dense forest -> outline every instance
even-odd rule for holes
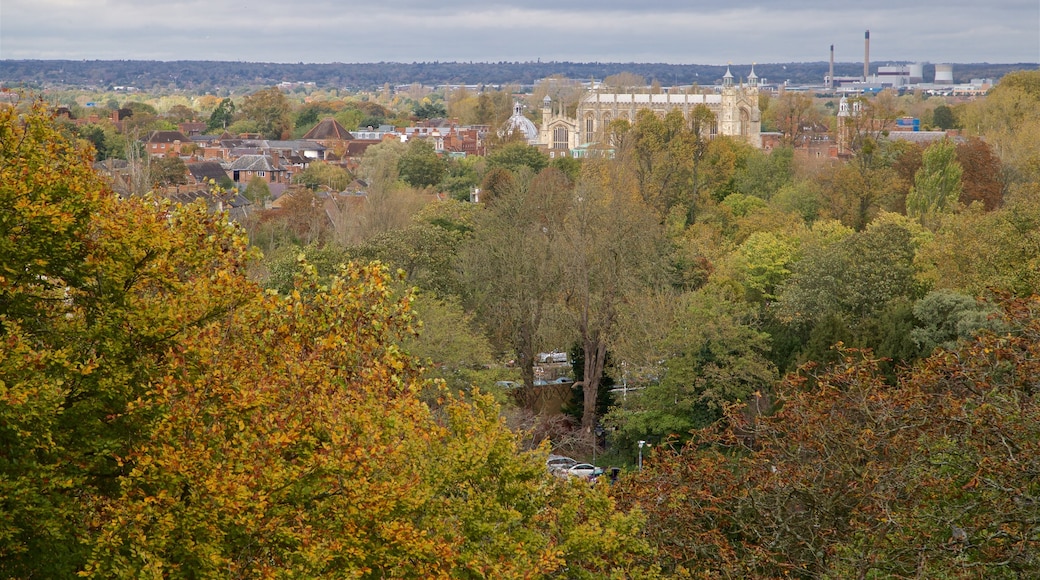
[[[623,578],[1020,578],[1040,575],[1040,169],[1040,73],[1012,71],[984,98],[963,102],[886,92],[859,97],[839,129],[834,102],[794,92],[763,100],[763,121],[783,136],[771,151],[709,132],[714,115],[706,108],[614,121],[588,159],[554,158],[510,134],[491,135],[486,157],[441,158],[427,140],[389,141],[369,147],[356,168],[314,162],[272,208],[260,182],[244,189],[257,208],[236,222],[202,202],[180,205],[154,193],[182,173],[177,158],[139,159],[133,140],[104,124],[76,124],[38,96],[0,111],[0,266],[0,575],[18,578],[90,577]],[[494,120],[512,103],[509,93],[416,94],[414,99],[294,101],[275,87],[239,99],[208,99],[209,123],[287,136],[326,115],[416,120],[419,108]],[[537,354],[552,349],[569,350],[574,388],[560,413],[534,405]],[[616,482],[556,478],[545,467],[550,451],[624,467]],[[120,195],[92,165],[103,150],[130,163],[155,164],[142,190]],[[180,103],[158,108],[138,100],[129,116],[140,130],[204,113]],[[808,155],[804,145],[821,125],[847,137],[851,154],[841,159]],[[955,132],[925,143],[896,138],[895,121],[908,113]],[[337,195],[355,178],[366,183],[365,195]],[[213,198],[232,194],[214,181]]]
[[[116,86],[129,86],[144,90],[175,89],[198,91],[234,90],[243,87],[267,86],[281,82],[312,82],[327,88],[368,89],[388,83],[392,85],[418,83],[433,86],[449,84],[530,85],[543,78],[558,75],[579,79],[600,79],[623,72],[631,72],[666,86],[691,84],[712,85],[722,77],[726,67],[713,65],[646,63],[507,62],[487,63],[473,62],[353,63],[307,64],[194,61],[97,61],[0,60],[0,82],[5,86],[43,88],[62,86],[106,89]],[[811,63],[755,64],[757,76],[775,83],[820,84],[828,73],[829,62],[820,61]],[[955,81],[963,84],[974,78],[999,78],[1009,71],[1031,68],[1028,64],[976,64],[958,64],[954,67]],[[862,63],[835,63],[835,75],[862,75]],[[746,75],[751,63],[734,65],[734,74]],[[934,76],[934,66],[925,66],[926,80]]]

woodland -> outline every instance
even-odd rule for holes
[[[243,191],[259,208],[238,222],[200,202],[180,206],[156,194],[178,171],[151,169],[143,191],[120,196],[92,163],[105,157],[134,160],[137,146],[127,130],[55,116],[53,93],[0,109],[0,276],[0,576],[19,578],[539,578],[1019,578],[1040,575],[1040,297],[1040,72],[1008,73],[986,97],[964,102],[890,93],[861,97],[849,129],[852,155],[842,160],[804,155],[819,126],[834,128],[835,102],[794,93],[763,98],[764,124],[784,137],[770,152],[705,132],[710,110],[614,122],[605,138],[612,155],[555,159],[508,135],[490,137],[487,157],[443,158],[422,140],[371,146],[354,172],[317,162],[297,178],[280,210],[260,210],[267,195],[259,182]],[[365,118],[416,122],[424,111],[499,124],[513,104],[509,92],[346,96],[321,91],[305,102],[272,87],[236,100],[115,102],[140,131],[174,123],[178,114],[289,138],[328,114],[358,124]],[[562,413],[538,413],[499,380],[534,388],[538,352],[568,349],[576,388]],[[559,479],[545,470],[550,451],[625,466],[617,482]],[[895,120],[908,114],[956,133],[925,145],[893,137]],[[326,210],[330,192],[360,177],[368,187],[363,200],[336,214]],[[559,79],[534,90],[563,96],[574,87]],[[214,196],[233,193],[213,182]]]
[[[170,89],[221,91],[241,93],[284,82],[312,82],[323,88],[370,89],[384,84],[403,85],[419,82],[428,85],[533,85],[540,79],[557,75],[580,79],[602,78],[628,71],[667,85],[697,83],[708,86],[722,77],[727,67],[719,65],[648,63],[595,63],[558,61],[489,62],[271,63],[203,61],[79,60],[24,60],[2,59],[0,63],[0,81],[6,85],[38,89],[85,87],[109,89],[115,86],[131,87],[152,92]],[[779,83],[820,84],[829,70],[829,61],[801,63],[761,63],[756,65],[759,76]],[[998,78],[1011,71],[1030,68],[1028,64],[957,63],[954,68],[955,82],[966,83],[975,78]],[[834,74],[850,76],[861,74],[862,62],[836,62]],[[925,78],[933,77],[934,65],[925,65]],[[746,64],[734,66],[742,70],[751,66]]]

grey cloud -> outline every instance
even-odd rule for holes
[[[1035,62],[1040,59],[1037,25],[1040,8],[1035,2],[1013,0],[987,4],[962,0],[917,2],[882,0],[872,2],[788,0],[784,2],[652,0],[641,4],[617,0],[566,2],[544,0],[486,3],[468,0],[448,4],[403,0],[361,4],[318,0],[289,4],[267,0],[179,0],[157,4],[128,0],[4,0],[0,32],[0,58],[96,58],[203,59],[290,62],[475,60],[568,60],[685,62],[708,64],[826,60],[831,43],[840,62],[862,59],[863,29],[872,29],[871,61],[902,60],[965,62]]]

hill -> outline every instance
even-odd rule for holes
[[[571,78],[598,79],[622,72],[631,72],[666,86],[678,84],[712,84],[724,74],[725,66],[687,64],[639,63],[518,62],[310,63],[295,64],[206,61],[150,61],[0,60],[0,86],[33,88],[68,87],[106,89],[128,85],[143,90],[171,89],[209,92],[272,85],[282,82],[312,82],[321,87],[364,89],[390,84],[420,83],[427,85],[459,84],[530,85],[539,79],[558,74]],[[829,62],[820,62],[755,64],[757,76],[772,81],[789,81],[794,84],[821,83],[828,70]],[[1002,64],[954,64],[955,82],[966,82],[973,78],[998,78],[1013,70],[1036,68],[1034,63]],[[835,63],[836,75],[856,75],[862,72],[862,63]],[[733,73],[739,77],[746,75],[751,64],[734,64]],[[925,66],[925,79],[933,74],[934,66]]]

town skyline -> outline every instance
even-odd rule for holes
[[[835,8],[799,0],[780,3],[741,1],[718,7],[658,0],[632,8],[621,3],[601,3],[594,8],[538,3],[455,4],[445,7],[400,0],[369,6],[349,6],[325,1],[309,2],[305,11],[288,11],[284,4],[258,0],[248,6],[224,0],[206,2],[182,1],[155,5],[121,2],[46,0],[6,0],[0,11],[0,59],[56,59],[205,60],[283,63],[461,61],[485,62],[506,61],[646,62],[722,65],[731,62],[808,62],[826,60],[833,44],[837,61],[850,62],[864,59],[864,31],[871,30],[870,62],[1040,63],[1040,4],[1016,0],[1004,0],[994,3],[928,1],[909,4],[890,0]]]

